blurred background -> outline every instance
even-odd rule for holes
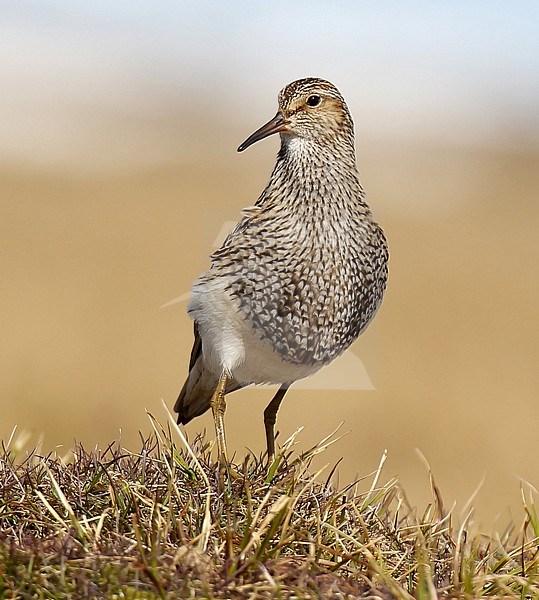
[[[136,450],[140,432],[150,432],[146,409],[165,423],[161,397],[171,408],[185,377],[193,333],[184,302],[193,280],[208,266],[208,256],[227,223],[237,221],[240,209],[253,203],[267,182],[279,144],[275,136],[237,155],[236,146],[275,113],[277,92],[296,77],[319,76],[333,81],[344,94],[356,122],[359,167],[370,202],[389,239],[391,255],[389,289],[378,317],[329,379],[289,392],[278,419],[281,441],[303,424],[298,449],[312,445],[344,421],[343,431],[351,432],[320,457],[320,465],[345,457],[338,470],[341,484],[372,471],[387,448],[386,477],[399,476],[412,503],[424,507],[430,496],[427,471],[414,450],[418,447],[428,459],[448,507],[457,501],[457,513],[484,477],[477,499],[476,521],[486,529],[505,525],[512,514],[519,523],[521,478],[539,486],[539,316],[539,192],[539,4],[535,1],[389,1],[248,3],[244,2],[4,0],[0,20],[2,67],[0,170],[0,325],[1,437],[7,438],[15,425],[31,435],[29,446],[43,436],[44,449],[68,450],[77,439],[90,447],[107,445],[121,433],[124,446]],[[264,448],[262,412],[273,391],[247,389],[230,396],[227,424],[229,445],[241,458],[248,447],[258,453]],[[206,415],[186,427],[191,438],[205,427],[213,439],[212,419]],[[346,382],[355,373],[362,375],[357,385]]]

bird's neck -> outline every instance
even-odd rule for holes
[[[258,206],[290,208],[294,207],[297,212],[299,204],[307,211],[313,209],[317,212],[328,210],[332,212],[355,210],[368,211],[356,164],[353,142],[347,139],[335,140],[333,144],[322,144],[314,140],[308,140],[297,137],[288,139],[283,137],[280,151],[268,185],[259,200]]]

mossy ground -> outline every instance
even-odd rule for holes
[[[177,427],[162,427],[153,418],[154,434],[142,441],[139,451],[128,451],[115,442],[103,451],[76,447],[68,460],[56,455],[40,456],[35,452],[22,456],[14,440],[6,441],[0,453],[0,598],[289,598],[300,599],[482,597],[539,598],[539,522],[532,496],[524,499],[524,524],[490,538],[468,532],[467,521],[457,527],[452,514],[445,511],[433,480],[433,502],[421,516],[410,506],[396,479],[382,483],[379,469],[360,483],[339,490],[332,482],[333,472],[312,472],[312,458],[332,441],[327,439],[301,456],[294,452],[294,437],[285,443],[276,461],[269,469],[262,458],[248,454],[242,463],[233,465],[236,476],[221,484],[216,464],[210,459],[210,444],[200,437],[188,445]]]

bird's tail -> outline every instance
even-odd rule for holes
[[[218,384],[218,377],[206,368],[204,364],[203,356],[201,354],[195,361],[184,384],[177,400],[173,408],[178,414],[177,424],[186,424],[194,418],[201,415],[209,409],[211,405],[211,398]],[[227,384],[226,393],[229,393],[242,387],[232,380]]]

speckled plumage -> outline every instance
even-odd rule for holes
[[[222,372],[228,376],[227,391],[252,383],[268,382],[288,385],[328,364],[348,348],[370,322],[381,303],[387,280],[388,251],[384,233],[373,217],[360,182],[355,159],[353,123],[344,100],[332,83],[309,77],[289,84],[279,93],[279,111],[274,119],[240,146],[240,150],[268,134],[280,132],[281,146],[269,183],[254,206],[244,210],[242,219],[211,258],[211,268],[195,282],[189,311],[195,322],[196,339],[191,359],[190,374],[176,404],[180,422],[184,423],[209,408],[211,396]]]

